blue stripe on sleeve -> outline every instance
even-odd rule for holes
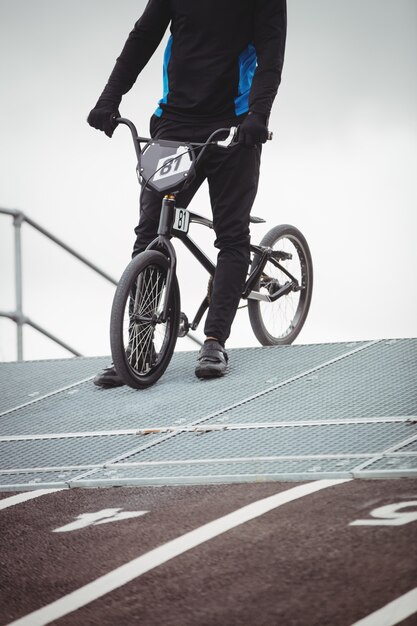
[[[166,103],[168,96],[169,92],[169,88],[168,67],[171,56],[172,43],[173,39],[172,34],[169,39],[164,53],[163,70],[163,97],[159,100],[158,104]],[[156,116],[161,117],[163,112],[162,108],[160,106],[156,109],[155,114]]]
[[[241,115],[247,112],[249,107],[248,103],[249,95],[252,84],[253,77],[256,69],[257,63],[256,51],[253,44],[249,44],[247,48],[239,55],[239,79],[238,94],[235,100],[235,112],[237,116]]]

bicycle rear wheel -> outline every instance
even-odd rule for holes
[[[291,255],[291,258],[279,260],[280,265],[298,280],[300,289],[291,291],[272,302],[260,301],[249,299],[248,304],[249,319],[255,336],[262,345],[280,345],[291,344],[298,335],[304,325],[311,303],[313,280],[313,271],[312,258],[306,239],[298,229],[288,224],[273,227],[262,239],[260,245]],[[268,261],[260,278],[253,290],[269,296],[290,281],[289,277],[270,261]],[[252,269],[258,261],[256,257],[252,264]]]
[[[173,280],[166,322],[162,322],[160,318],[164,304],[169,264],[168,260],[162,253],[152,250],[141,253],[130,262],[123,274],[116,289],[111,312],[110,331],[111,353],[116,371],[126,384],[134,388],[144,388],[152,385],[162,376],[170,361],[176,344],[180,314],[180,298],[177,277]]]

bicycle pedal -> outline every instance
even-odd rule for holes
[[[285,251],[281,251],[277,250],[279,251],[272,251],[271,256],[273,258],[278,261],[281,260],[290,260],[294,257],[293,256],[291,253],[283,252]]]

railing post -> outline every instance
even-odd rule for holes
[[[23,297],[22,274],[22,257],[21,234],[21,227],[24,220],[24,216],[22,212],[18,212],[14,215],[15,265],[15,287],[16,309],[17,353],[17,361],[23,361],[23,327],[24,323],[23,316]]]

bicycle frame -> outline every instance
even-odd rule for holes
[[[259,257],[258,261],[247,278],[241,298],[272,302],[292,291],[299,289],[298,281],[279,263],[278,259],[292,258],[290,254],[250,244],[250,250]],[[162,322],[166,321],[169,304],[169,296],[173,279],[176,271],[176,252],[171,240],[172,236],[178,238],[212,277],[215,273],[216,266],[191,238],[187,233],[180,234],[173,231],[174,213],[176,207],[174,195],[168,195],[163,198],[157,238],[150,243],[146,250],[162,250],[168,258],[170,265],[167,277],[167,284],[163,309],[160,317]],[[291,279],[274,293],[267,295],[253,290],[254,285],[258,282],[268,260]],[[209,305],[209,300],[206,294],[190,326],[191,331],[196,329]],[[198,223],[213,229],[211,220],[189,211],[190,223]]]
[[[291,259],[291,254],[251,244],[250,249],[257,260],[246,281],[242,294],[242,298],[268,302],[273,302],[290,292],[301,289],[297,279],[280,264],[279,260]],[[148,245],[147,250],[155,249],[164,253],[168,257],[169,265],[164,303],[160,319],[164,323],[167,318],[169,306],[169,298],[176,269],[177,259],[175,249],[171,241],[172,236],[178,238],[212,277],[215,273],[216,266],[189,236],[187,232],[173,231],[174,218],[176,206],[176,196],[174,192],[165,194],[162,201],[158,231],[158,236]],[[268,295],[252,290],[261,276],[268,260],[285,274],[290,280],[275,292]],[[207,146],[213,143],[225,148],[232,144],[236,129],[219,129],[203,144],[191,144],[202,149],[193,164],[194,172]],[[135,150],[138,160],[138,175],[142,156],[141,143],[149,143],[149,138],[139,137],[135,125],[126,118],[116,118],[117,122],[128,126],[131,132]],[[195,331],[209,305],[208,295],[206,295],[199,308],[189,328]],[[213,225],[212,221],[189,210],[190,223],[198,223],[212,229]],[[212,137],[220,131],[230,131],[227,140],[211,142]]]

